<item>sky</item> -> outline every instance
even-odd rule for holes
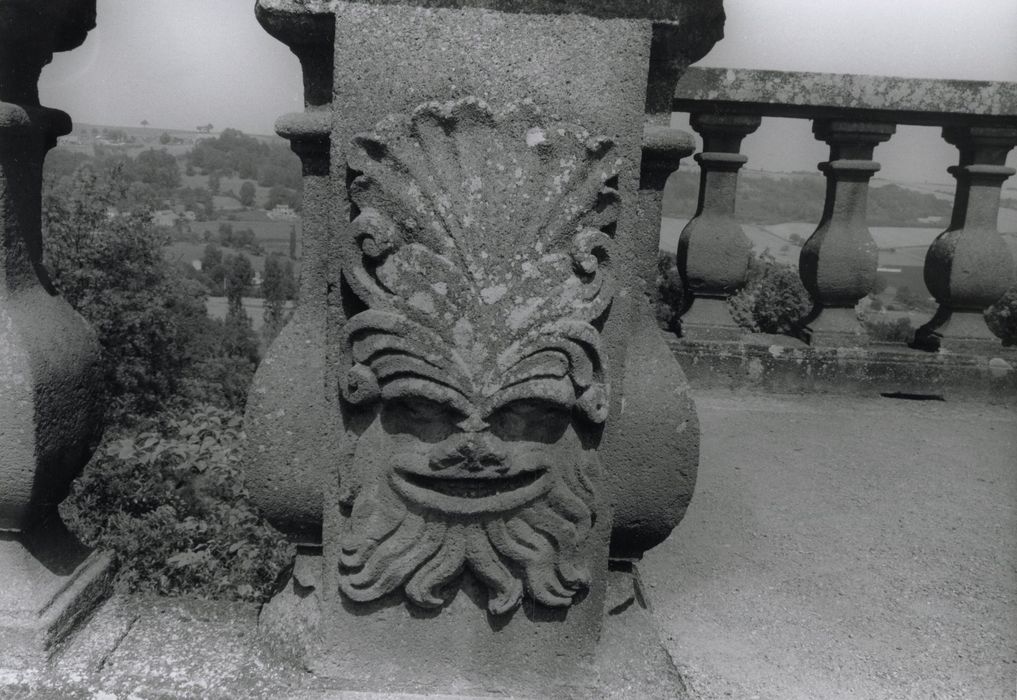
[[[79,123],[128,126],[147,120],[151,126],[193,130],[195,126],[212,123],[217,130],[230,126],[250,133],[271,134],[276,117],[303,108],[299,63],[284,45],[267,35],[254,18],[254,0],[98,0],[98,26],[78,50],[57,56],[43,72],[39,90],[43,104],[65,110]],[[703,66],[892,75],[911,77],[1017,81],[1017,0],[726,0],[725,37],[699,65]],[[877,148],[875,158],[884,164],[882,176],[910,182],[951,182],[944,168],[956,161],[956,150],[942,141],[936,128],[901,127],[893,139]],[[751,158],[747,167],[783,171],[810,170],[827,157],[827,147],[812,137],[810,121],[765,119],[761,128],[745,140],[743,152]],[[1017,165],[1017,154],[1011,154],[1010,165]]]

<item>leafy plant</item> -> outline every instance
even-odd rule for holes
[[[683,283],[676,266],[676,255],[671,253],[659,252],[658,256],[657,275],[656,281],[657,287],[656,318],[659,326],[664,329],[677,334],[680,332],[680,317],[683,307]]]
[[[161,416],[150,421],[144,432],[134,435],[121,434],[107,441],[74,484],[70,495],[61,507],[61,514],[71,530],[88,546],[114,551],[120,565],[116,583],[119,590],[156,592],[164,595],[187,594],[213,598],[262,600],[270,593],[275,579],[293,556],[282,535],[261,520],[249,503],[239,467],[239,449],[244,438],[239,414],[208,406],[200,406],[184,412]]]
[[[1003,340],[1003,346],[1010,346],[1017,345],[1017,286],[1009,290],[994,304],[986,310],[985,315],[986,322],[992,332]]]
[[[799,321],[809,312],[813,305],[810,295],[802,284],[797,270],[792,266],[777,263],[767,250],[757,257],[753,257],[749,268],[748,279],[744,287],[728,300],[729,311],[738,325],[752,332],[794,335]]]

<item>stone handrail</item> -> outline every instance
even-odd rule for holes
[[[1002,183],[1016,171],[1005,166],[1006,156],[1017,143],[1017,83],[913,79],[879,76],[690,68],[676,86],[674,110],[691,113],[691,126],[703,136],[704,152],[696,155],[702,174],[698,211],[680,236],[677,261],[689,298],[682,326],[690,337],[711,338],[737,336],[737,330],[723,307],[724,301],[746,283],[748,240],[734,219],[736,172],[747,159],[739,153],[741,139],[759,127],[762,116],[812,119],[815,137],[831,145],[830,160],[818,166],[828,179],[824,212],[816,230],[803,247],[798,266],[802,280],[816,306],[803,321],[813,345],[863,346],[868,340],[854,314],[854,305],[874,288],[879,253],[866,224],[868,180],[881,167],[873,158],[874,147],[892,137],[898,124],[940,126],[945,140],[960,149],[959,163],[948,170],[958,180],[951,226],[930,246],[925,263],[924,279],[940,310],[916,334],[913,346],[937,350],[942,340],[949,349],[970,349],[988,340],[998,343],[983,321],[982,314],[1017,281],[1017,266],[996,225]]]

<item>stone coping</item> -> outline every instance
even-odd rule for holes
[[[676,85],[674,104],[675,111],[700,112],[723,112],[797,118],[839,118],[868,119],[893,123],[942,126],[955,125],[987,125],[1017,129],[1017,83],[958,80],[923,79],[866,75],[691,67]]]
[[[678,338],[667,332],[667,341],[694,390],[726,390],[771,393],[826,394],[876,397],[883,396],[917,399],[965,400],[1001,405],[1017,405],[1017,349],[1002,347],[988,350],[982,355],[943,351],[931,353],[896,345],[873,344],[863,348],[814,348],[789,337],[763,334],[747,334],[737,341],[694,340]]]
[[[621,2],[614,0],[355,0],[358,4],[381,5],[407,5],[424,8],[471,9],[485,9],[511,13],[550,14],[582,14],[601,18],[640,19],[681,22],[696,19],[701,16],[710,19],[723,15],[722,0],[628,0]],[[262,11],[285,13],[326,14],[332,12],[336,2],[327,0],[259,0],[258,5]]]

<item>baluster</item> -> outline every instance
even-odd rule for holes
[[[813,298],[814,308],[802,322],[811,332],[810,344],[822,346],[853,346],[866,344],[867,337],[855,314],[855,305],[872,290],[878,266],[878,249],[866,222],[869,179],[881,168],[872,158],[875,147],[892,136],[896,128],[894,124],[829,120],[817,120],[813,126],[814,136],[830,145],[830,160],[819,165],[827,180],[824,210],[819,226],[803,247],[799,259],[799,272],[804,285]]]
[[[42,267],[41,186],[43,156],[72,127],[67,114],[39,106],[36,81],[54,51],[70,50],[80,44],[94,23],[95,2],[30,4],[0,0],[0,277],[0,576],[0,666],[6,669],[26,669],[43,666],[55,644],[108,592],[112,568],[109,554],[89,552],[64,528],[56,509],[91,453],[90,446],[97,440],[101,416],[99,350],[95,335],[82,318],[54,291]]]
[[[701,169],[699,199],[696,213],[681,233],[677,250],[678,266],[685,286],[686,310],[682,318],[682,333],[685,338],[731,340],[741,337],[741,331],[731,317],[726,307],[726,300],[745,284],[752,245],[734,216],[738,173],[748,158],[740,153],[741,141],[759,127],[762,119],[757,116],[737,115],[693,114],[689,124],[703,137],[703,151],[694,157]]]
[[[328,451],[321,449],[321,441],[336,440],[336,398],[320,390],[325,386],[337,387],[338,378],[326,376],[325,363],[328,328],[343,322],[330,316],[329,294],[339,273],[328,268],[328,249],[335,243],[333,219],[335,195],[331,181],[331,145],[335,17],[325,8],[310,10],[297,21],[285,3],[259,3],[256,8],[257,18],[267,32],[287,45],[300,60],[304,89],[305,112],[281,116],[275,128],[301,159],[303,180],[302,235],[302,267],[298,305],[291,319],[269,348],[254,377],[245,415],[245,431],[248,437],[243,458],[246,485],[265,518],[296,543],[312,546],[320,544],[323,500],[331,457]],[[288,470],[286,479],[277,478],[282,469]]]
[[[951,350],[976,350],[987,342],[998,345],[998,341],[984,322],[983,312],[1003,295],[1017,280],[1017,273],[1012,254],[998,230],[998,216],[1002,183],[1017,171],[1004,165],[1008,153],[1017,143],[1017,128],[946,127],[943,131],[944,140],[960,149],[959,164],[948,169],[958,182],[950,227],[936,239],[927,252],[924,271],[926,285],[940,307],[931,320],[917,331],[913,346],[936,351],[942,342]]]

